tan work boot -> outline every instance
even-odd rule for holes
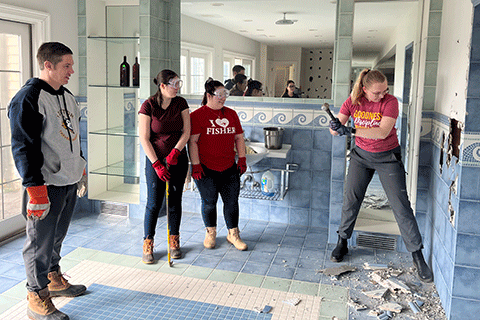
[[[27,293],[28,306],[27,307],[27,315],[29,319],[36,320],[69,320],[68,316],[57,309],[52,303],[48,287],[43,289],[38,292],[31,291]]]
[[[206,234],[204,242],[204,247],[208,249],[212,249],[215,248],[216,242],[216,227],[206,227]]]
[[[146,264],[152,264],[154,261],[153,251],[154,243],[153,239],[148,239],[148,238],[144,240],[142,262]]]
[[[247,250],[248,248],[247,244],[240,238],[239,233],[240,233],[238,228],[233,228],[228,230],[227,241],[235,246],[238,250],[243,251]]]
[[[182,253],[180,247],[180,236],[178,235],[170,235],[169,241],[170,245],[170,249],[171,257],[174,259],[180,259],[182,255]]]
[[[51,281],[48,285],[49,292],[51,297],[75,297],[80,295],[84,293],[87,288],[83,285],[71,285],[65,278],[59,269],[58,271],[53,271],[48,274],[48,279]]]

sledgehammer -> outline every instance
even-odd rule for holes
[[[329,107],[329,104],[328,103],[324,103],[321,108],[324,112],[325,110],[329,116],[330,116],[331,120],[335,121],[336,119],[336,118],[332,113]]]

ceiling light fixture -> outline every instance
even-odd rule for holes
[[[222,3],[213,3],[210,5],[218,7],[220,6],[224,6],[224,4]]]
[[[299,20],[292,20],[286,19],[286,13],[284,13],[284,15],[283,19],[277,20],[275,23],[275,24],[280,25],[292,25]]]

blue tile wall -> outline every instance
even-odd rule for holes
[[[480,314],[480,301],[476,300],[465,299],[453,297],[451,301],[451,306],[450,319],[472,319],[472,315],[476,315]]]
[[[463,298],[476,300],[480,302],[478,298],[479,294],[478,288],[480,288],[480,268],[475,268],[460,266],[456,266],[454,272],[455,270],[455,276],[453,284],[453,288],[452,292],[453,296]]]

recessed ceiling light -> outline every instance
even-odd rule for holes
[[[212,14],[201,14],[201,17],[210,18],[221,18],[221,16],[220,15]]]
[[[309,31],[314,32],[314,31],[318,31],[318,29],[309,29]]]
[[[316,35],[313,37],[319,38],[320,36],[321,35]]]
[[[274,35],[269,35],[270,39],[271,38],[277,37]]]
[[[377,32],[379,31],[375,29],[372,29],[368,30],[368,32]]]
[[[212,6],[221,7],[219,6],[224,6],[224,4],[222,3],[212,3]]]
[[[239,30],[239,32],[245,33],[249,31],[246,30]]]
[[[253,22],[253,20],[249,19],[246,19],[242,21],[246,22]]]
[[[256,29],[256,31],[264,31],[264,29]]]

